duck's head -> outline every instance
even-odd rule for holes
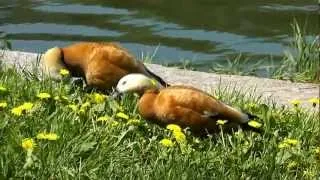
[[[141,94],[145,93],[143,92],[149,89],[158,89],[163,87],[159,84],[159,82],[143,74],[129,74],[123,77],[119,80],[115,90],[114,96],[125,93],[131,92]]]
[[[50,76],[54,78],[58,78],[59,76],[59,71],[64,68],[65,68],[65,66],[62,59],[63,57],[62,51],[61,48],[57,47],[53,47],[55,48],[48,49],[43,55],[41,59],[40,66],[42,70],[45,74]]]

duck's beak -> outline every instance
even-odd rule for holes
[[[114,92],[112,92],[110,97],[113,99],[116,99],[120,97],[123,93],[122,93],[117,90],[117,88],[112,91]]]

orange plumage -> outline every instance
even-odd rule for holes
[[[138,104],[139,112],[142,117],[148,120],[151,120],[159,124],[176,124],[185,127],[189,127],[196,132],[207,132],[205,131],[213,132],[217,130],[217,120],[229,120],[225,127],[234,127],[238,125],[242,125],[247,126],[250,116],[243,112],[223,103],[212,96],[198,89],[187,86],[172,86],[164,88],[159,88],[152,83],[149,78],[142,75],[129,74],[120,80],[117,86],[117,91],[122,92],[140,92],[144,90]]]
[[[160,82],[164,86],[168,85],[159,77],[146,68],[143,63],[137,60],[125,49],[115,43],[79,42],[66,47],[60,48],[56,47],[48,50],[43,56],[41,63],[41,67],[44,72],[54,78],[59,78],[59,72],[63,67],[70,71],[72,76],[79,77],[84,77],[87,85],[103,90],[111,90],[124,75],[131,73],[141,73],[154,78]]]

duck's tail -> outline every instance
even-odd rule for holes
[[[63,55],[62,50],[58,47],[53,47],[55,48],[48,49],[43,55],[40,62],[40,67],[42,71],[45,75],[49,76],[54,79],[60,79],[59,71],[64,68],[66,68],[66,67],[62,59],[63,59]]]

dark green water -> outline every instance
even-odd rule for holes
[[[152,55],[157,48],[154,63],[176,63],[184,59],[192,60],[193,64],[204,70],[208,69],[213,62],[220,62],[233,55],[241,53],[251,57],[253,61],[272,56],[277,60],[289,43],[292,35],[290,24],[295,17],[301,23],[308,22],[308,28],[311,34],[318,31],[318,14],[316,0],[299,0],[293,1],[273,0],[165,0],[66,0],[0,0],[0,30],[12,43],[14,49],[35,52],[43,52],[48,48],[56,45],[61,46],[78,41],[118,41],[139,57],[143,55]]]

